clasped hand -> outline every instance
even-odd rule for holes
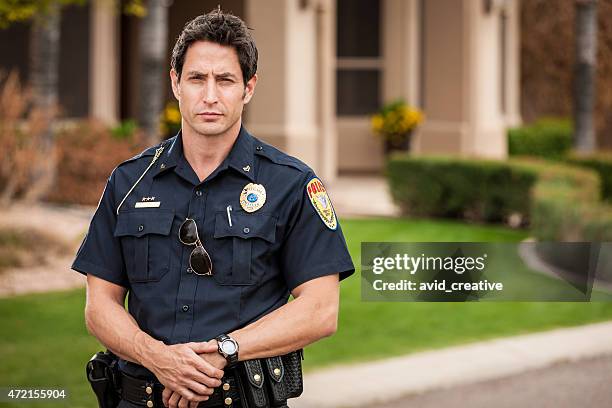
[[[162,396],[163,404],[170,408],[196,408],[199,402],[208,400],[213,393],[215,388],[221,385],[221,379],[224,374],[223,370],[227,362],[225,358],[219,354],[216,339],[208,342],[194,342],[167,346],[162,353],[154,358],[152,367],[148,367],[165,387]]]

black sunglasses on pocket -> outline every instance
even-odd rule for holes
[[[189,262],[190,268],[198,275],[212,275],[212,261],[207,251],[203,246],[198,234],[197,225],[194,219],[187,218],[182,224],[179,229],[179,240],[186,245],[196,245],[190,255]]]

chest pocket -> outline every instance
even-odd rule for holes
[[[232,257],[228,259],[219,259],[220,267],[216,268],[217,263],[213,262],[213,276],[220,285],[252,285],[256,283],[264,272],[264,266],[259,265],[267,259],[271,245],[275,243],[276,227],[276,218],[270,215],[258,213],[251,214],[237,211],[231,213],[232,226],[229,225],[227,215],[225,211],[216,213],[215,220],[214,238],[225,241],[220,243],[232,247]]]
[[[151,211],[144,210],[123,212],[118,215],[114,237],[120,237],[126,265],[127,273],[130,282],[151,282],[160,280],[169,270],[171,241],[168,237],[170,233],[174,216],[174,212],[170,210],[157,210]]]

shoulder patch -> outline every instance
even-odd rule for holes
[[[313,177],[306,185],[306,192],[311,203],[317,213],[325,225],[331,230],[337,230],[337,218],[330,199],[322,182],[317,177]]]

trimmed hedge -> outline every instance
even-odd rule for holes
[[[387,172],[394,200],[405,213],[417,216],[464,218],[479,221],[499,222],[504,220],[513,213],[528,214],[530,204],[524,199],[537,177],[533,170],[508,166],[505,162],[485,160],[460,160],[444,157],[423,157],[413,158],[394,156],[398,158],[388,161]]]
[[[588,168],[597,172],[601,180],[601,190],[602,198],[612,202],[612,152],[602,152],[589,155],[583,155],[573,152],[563,159],[566,162],[575,165]]]
[[[510,156],[534,156],[555,159],[563,157],[570,151],[573,145],[573,134],[572,123],[569,119],[551,118],[543,118],[533,123],[508,130],[508,151]]]
[[[392,197],[405,214],[420,216],[449,217],[491,222],[508,221],[513,217],[531,225],[534,236],[541,240],[570,241],[612,241],[612,206],[601,203],[599,177],[592,171],[572,166],[529,159],[502,161],[440,157],[414,157],[395,155],[387,162],[387,173]]]
[[[602,196],[605,200],[612,201],[612,152],[601,152],[586,155],[573,152],[573,132],[571,120],[559,118],[543,118],[531,124],[511,129],[507,132],[508,151],[510,156],[523,156],[538,157],[556,160],[591,169],[597,172],[601,179],[601,190]]]

